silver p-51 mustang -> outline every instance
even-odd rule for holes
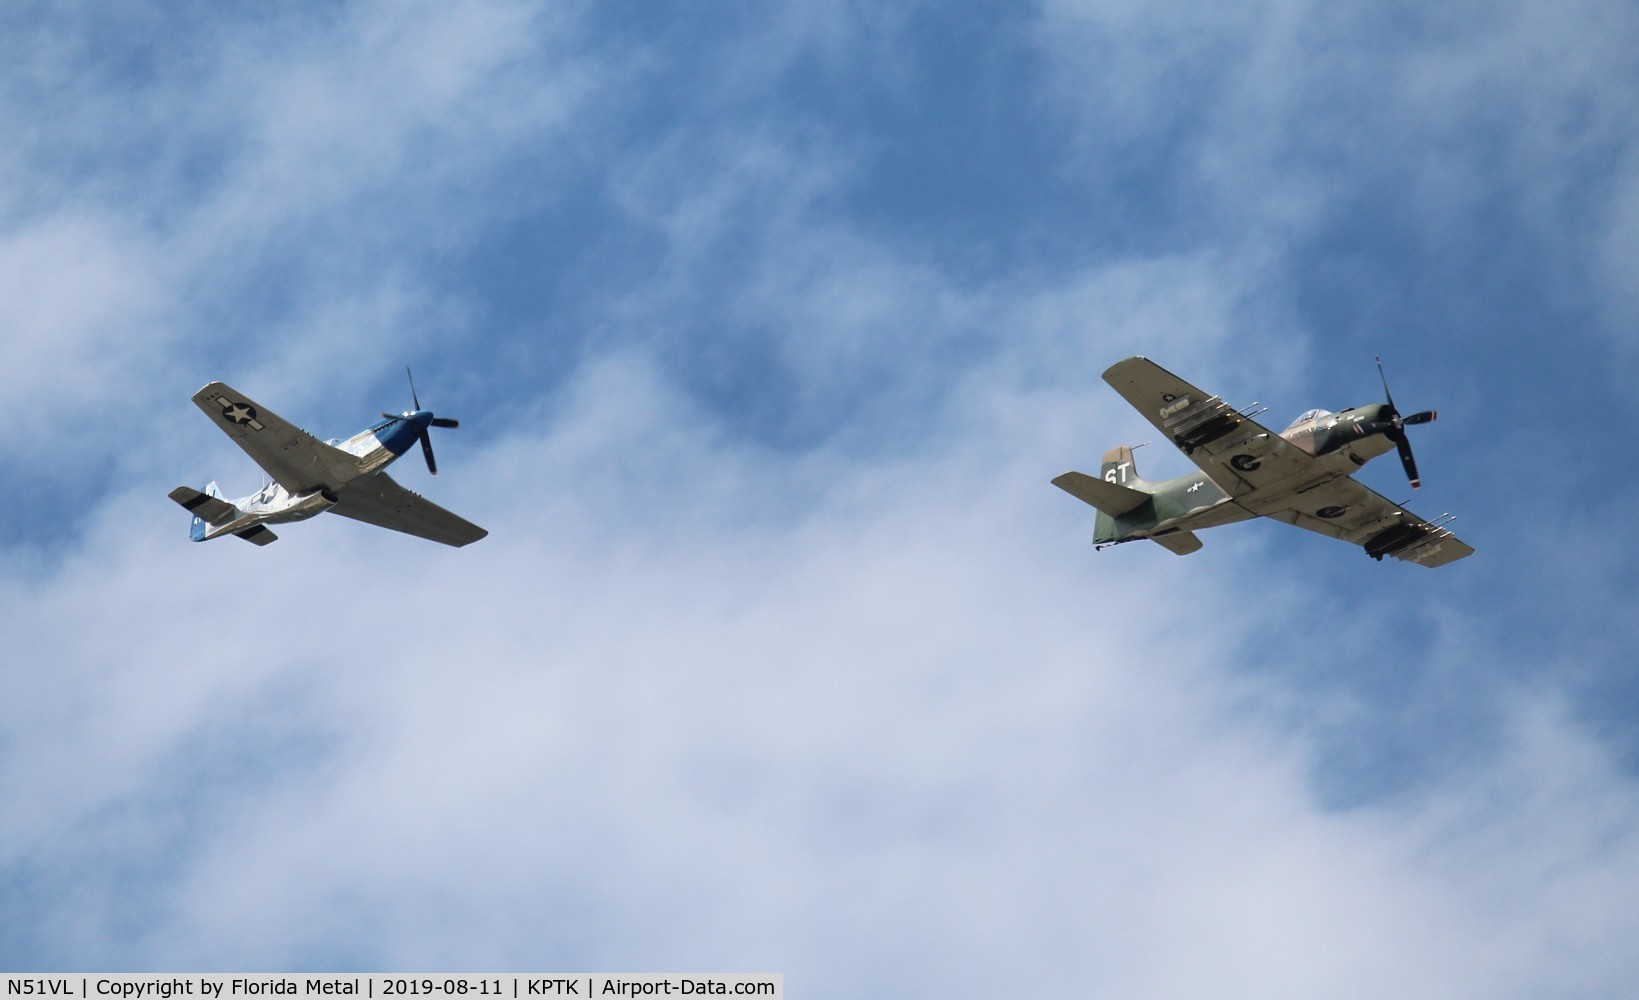
[[[1396,449],[1413,489],[1421,486],[1405,427],[1435,420],[1433,410],[1401,416],[1383,380],[1387,402],[1333,412],[1310,409],[1277,436],[1258,423],[1246,409],[1238,410],[1142,357],[1130,357],[1108,368],[1102,377],[1199,467],[1202,472],[1162,482],[1146,482],[1137,475],[1131,446],[1112,449],[1104,456],[1100,478],[1068,471],[1051,482],[1097,509],[1094,544],[1100,547],[1148,538],[1182,556],[1203,547],[1194,531],[1264,516],[1356,544],[1377,561],[1389,556],[1431,567],[1445,565],[1475,552],[1447,529],[1451,515],[1427,522],[1349,477],[1370,459]]]
[[[453,546],[462,546],[486,537],[487,531],[403,488],[382,471],[419,441],[431,474],[437,471],[429,436],[430,427],[454,428],[459,421],[436,417],[420,406],[411,380],[413,411],[382,415],[385,419],[344,440],[320,441],[224,383],[212,381],[193,396],[193,401],[273,479],[258,493],[233,501],[225,499],[214,481],[202,491],[182,485],[168,496],[194,515],[189,534],[196,543],[231,534],[263,546],[278,538],[266,525],[304,520],[327,510],[346,517]]]

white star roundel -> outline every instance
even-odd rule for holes
[[[225,420],[239,426],[247,426],[256,431],[264,430],[264,425],[257,418],[257,412],[255,408],[243,402],[235,402],[219,396],[217,401],[223,405],[222,413]]]

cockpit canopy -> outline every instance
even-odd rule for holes
[[[1288,426],[1287,431],[1291,429],[1305,423],[1318,420],[1321,418],[1332,415],[1332,411],[1317,408],[1306,411],[1299,416]]]

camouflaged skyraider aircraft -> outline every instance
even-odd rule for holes
[[[429,437],[429,427],[454,428],[460,424],[421,408],[411,378],[413,410],[397,414],[382,413],[384,420],[347,439],[321,442],[222,382],[209,383],[192,397],[194,402],[273,479],[258,494],[228,502],[213,481],[202,492],[184,485],[170,492],[169,497],[194,515],[189,534],[196,543],[231,534],[263,546],[278,538],[266,525],[304,520],[327,510],[353,519],[457,547],[485,538],[487,531],[401,487],[382,470],[419,441],[430,473],[438,472]]]
[[[1383,379],[1387,402],[1338,411],[1308,410],[1277,436],[1252,419],[1258,405],[1237,410],[1142,357],[1130,357],[1108,368],[1102,377],[1204,472],[1152,484],[1137,476],[1131,446],[1112,449],[1104,457],[1099,479],[1072,470],[1051,482],[1097,509],[1094,543],[1097,548],[1147,538],[1182,556],[1202,548],[1194,531],[1264,516],[1359,545],[1377,561],[1389,556],[1431,567],[1444,565],[1474,553],[1446,528],[1454,515],[1426,521],[1350,478],[1353,472],[1375,457],[1396,449],[1413,488],[1421,487],[1405,427],[1435,420],[1434,410],[1401,416]]]

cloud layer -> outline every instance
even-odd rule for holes
[[[1019,12],[806,5],[700,16],[495,3],[459,7],[358,4],[264,15],[128,13],[118,34],[56,9],[17,19],[0,104],[23,138],[0,156],[0,395],[12,413],[0,582],[0,964],[19,969],[767,969],[806,992],[1186,996],[1605,996],[1631,983],[1639,839],[1624,614],[1633,581],[1624,485],[1585,490],[1629,445],[1594,454],[1574,409],[1515,405],[1535,381],[1551,400],[1599,399],[1614,420],[1633,408],[1611,389],[1632,304],[1619,256],[1630,219],[1632,17],[1619,4],[1521,5],[1471,20],[1271,2],[1240,12],[1061,2]],[[1390,359],[1397,397],[1453,401],[1417,444],[1434,503],[1452,505],[1481,555],[1439,573],[1371,563],[1345,547],[1266,524],[1223,530],[1188,560],[1134,546],[1090,552],[1091,513],[1046,481],[1148,431],[1097,376],[1126,353],[1144,353],[1240,403],[1263,397],[1277,426],[1303,408],[1373,400],[1372,352]],[[493,533],[455,552],[331,517],[291,527],[276,546],[189,545],[166,490],[212,477],[248,492],[258,473],[186,401],[199,384],[222,376],[325,438],[399,404],[407,362],[426,401],[464,421],[440,439],[441,477],[399,477]],[[1188,468],[1160,445],[1139,453],[1148,477]],[[1577,319],[1548,343],[1533,323]],[[1390,493],[1395,469],[1364,474]]]

